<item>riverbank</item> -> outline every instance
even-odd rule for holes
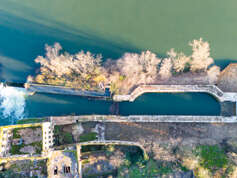
[[[136,98],[145,93],[156,92],[160,93],[165,92],[173,93],[178,92],[205,92],[212,95],[216,98],[221,102],[225,101],[236,102],[237,100],[237,91],[236,82],[232,80],[237,77],[237,64],[231,64],[225,68],[220,75],[217,81],[217,85],[210,85],[207,81],[206,84],[200,84],[203,83],[193,81],[189,84],[182,84],[182,82],[178,84],[170,83],[170,85],[168,80],[167,84],[163,84],[155,85],[157,84],[141,85],[137,85],[130,93],[126,94],[122,94],[120,95],[114,94],[112,99],[115,101],[134,101]],[[26,89],[32,92],[48,93],[68,95],[72,95],[81,96],[101,98],[109,99],[111,96],[111,88],[107,88],[104,92],[93,91],[87,90],[81,90],[79,89],[60,86],[48,85],[38,84],[26,83],[25,86]],[[201,79],[205,78],[203,75]],[[191,77],[193,76],[188,76]],[[199,81],[201,80],[196,80]]]

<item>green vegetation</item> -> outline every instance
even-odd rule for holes
[[[128,148],[123,150],[123,151],[126,155],[126,158],[123,165],[119,168],[118,173],[119,173],[118,177],[126,177],[126,175],[129,177],[134,177],[138,178],[159,176],[167,174],[171,172],[172,172],[172,164],[165,164],[159,163],[154,160],[150,159],[151,160],[145,160],[143,155],[143,151],[140,148],[136,147],[126,147]]]
[[[12,145],[10,150],[10,154],[13,155],[27,154],[28,153],[20,152],[20,149],[24,147],[25,146],[27,145],[22,144],[20,145]]]
[[[42,150],[42,142],[40,141],[38,142],[34,142],[30,144],[30,145],[34,147],[36,151],[36,154],[41,154]]]
[[[83,172],[86,177],[88,178],[103,177],[107,177],[111,175],[115,175],[114,176],[116,175],[116,171],[107,171],[102,173],[94,174],[87,175],[86,176],[87,172],[89,171],[85,170],[85,172]]]
[[[186,172],[190,170],[186,167],[187,166],[182,165],[179,161],[177,164],[178,166],[182,172]]]
[[[67,132],[63,132],[62,134],[63,138],[63,142],[66,144],[70,144],[73,143],[73,137],[71,133]]]
[[[66,152],[73,153],[76,159],[77,159],[77,151],[75,150],[64,150],[64,152]]]
[[[30,146],[29,145],[34,147],[35,149],[36,154],[41,154],[42,150],[42,143],[41,141],[39,142],[34,142],[30,144],[25,145],[27,144],[13,145],[11,145],[10,154],[13,155],[28,154],[28,153],[21,152],[20,149],[26,146]]]
[[[130,164],[132,163],[128,160],[125,161],[124,165],[119,168],[118,173],[119,173],[118,177],[120,178],[125,177],[126,174],[128,174],[128,177],[134,177],[138,178],[149,177],[155,177],[165,175],[173,172],[173,169],[171,165],[167,164],[159,164],[155,161],[151,159],[147,161],[143,160],[140,160],[138,161],[134,164]]]
[[[13,131],[13,139],[16,139],[21,138],[21,137],[18,132],[18,131],[22,129],[20,128],[14,128]]]
[[[218,169],[226,167],[228,163],[228,161],[227,157],[224,152],[220,147],[216,145],[214,146],[209,146],[204,145],[197,147],[195,151],[197,156],[200,158],[200,165],[204,168],[208,169],[211,172],[218,170]]]
[[[82,146],[81,149],[82,154],[83,153],[88,152],[92,152],[97,151],[106,150],[104,145],[88,145],[86,146]]]
[[[31,118],[29,119],[25,119],[19,120],[18,119],[17,124],[23,124],[36,123],[44,122],[46,119],[44,118]]]
[[[80,137],[80,142],[84,142],[91,141],[95,140],[96,138],[97,133],[93,132],[91,132],[89,133],[80,135],[79,139]]]
[[[20,178],[24,177],[20,175],[21,174],[16,173],[12,170],[7,170],[5,171],[0,171],[0,177],[3,178],[8,178],[12,177],[16,178]]]
[[[106,146],[106,150],[105,151],[107,157],[108,155],[108,157],[112,155],[115,150],[115,145],[110,145]]]
[[[26,177],[26,175],[21,173],[28,173],[31,171],[33,171],[33,176],[31,176],[35,178],[40,177],[42,177],[43,174],[43,177],[47,176],[47,173],[46,160],[39,160],[35,161],[27,160],[21,160],[23,161],[18,161],[10,162],[10,167],[8,167],[6,171],[0,171],[0,177],[9,178],[13,177],[16,178],[21,178]],[[41,175],[38,175],[38,172],[34,172],[34,171],[38,171],[38,169],[41,173]]]
[[[30,144],[25,144],[23,143],[18,145],[12,144],[11,147],[10,151],[11,155],[25,154],[29,154],[27,153],[21,152],[20,149],[26,146],[33,146],[35,150],[35,151],[37,154],[41,154],[42,150],[42,141],[38,141],[40,142],[34,142]],[[13,139],[18,139],[23,138],[24,140],[24,135],[22,135],[18,132],[20,131],[18,130],[29,129],[35,130],[42,127],[28,127],[26,128],[14,128],[12,131],[13,135]],[[41,135],[36,135],[39,136]]]
[[[56,145],[69,144],[75,143],[74,142],[74,140],[72,134],[69,132],[67,132],[63,131],[62,127],[61,126],[57,126],[57,124],[54,128],[54,133],[56,140]]]
[[[89,159],[83,159],[82,161],[82,165],[90,163]]]
[[[214,177],[230,177],[233,172],[233,168],[234,164],[228,157],[224,150],[217,145],[212,146],[207,145],[203,145],[196,147],[196,148],[193,152],[196,157],[198,161],[197,167],[196,165],[194,169],[195,176],[199,178]]]
[[[21,135],[19,134],[19,130],[26,129],[26,128],[14,128],[12,132],[13,132],[13,139],[17,139],[21,138]],[[36,126],[38,127],[31,126],[33,127],[27,127],[28,130],[29,129],[35,130],[42,127]]]

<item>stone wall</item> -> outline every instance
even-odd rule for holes
[[[217,86],[213,85],[141,85],[136,88],[128,95],[114,95],[113,98],[114,101],[129,101],[131,102],[135,100],[136,98],[145,93],[175,93],[198,92],[202,92],[207,93],[213,96],[219,101],[221,102],[226,101],[230,101],[234,102],[237,101],[237,93],[233,93],[225,92],[221,91]]]
[[[27,83],[26,82],[25,87],[28,90],[26,91],[32,92],[47,93],[56,94],[69,95],[82,96],[89,97],[110,98],[109,94],[105,92],[100,91],[102,92],[95,91],[83,90],[72,88],[61,86],[46,85],[40,84],[35,84]]]
[[[149,122],[156,122],[154,123],[161,122],[168,122],[193,123],[237,123],[237,117],[235,116],[226,117],[224,116],[187,116],[167,115],[136,115],[126,116],[106,115],[84,115],[80,116],[68,116],[54,117],[50,117],[50,121],[55,125],[63,125],[81,122],[95,121],[96,122]]]

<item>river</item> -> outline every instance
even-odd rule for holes
[[[237,2],[233,0],[224,1],[206,0],[195,1],[185,0],[174,1],[170,0],[163,1],[157,0],[137,1],[139,0],[122,1],[102,0],[98,1],[74,0],[42,0],[38,1],[28,0],[1,0],[0,5],[0,79],[3,80],[19,82],[25,82],[27,76],[34,73],[39,66],[34,63],[34,59],[39,55],[44,55],[44,45],[47,43],[51,45],[55,42],[59,42],[67,52],[73,53],[81,50],[90,51],[96,54],[100,53],[106,58],[110,58],[114,59],[118,58],[126,52],[139,52],[143,50],[150,50],[163,57],[171,47],[189,54],[191,53],[188,43],[193,39],[202,37],[210,43],[211,47],[211,53],[217,64],[223,67],[229,63],[237,59],[236,47],[237,35],[237,19],[236,12]],[[147,94],[138,98],[134,103],[120,103],[119,106],[115,106],[109,102],[88,100],[89,99],[79,97],[48,95],[37,94],[37,95],[25,97],[25,105],[24,109],[25,117],[35,117],[49,115],[63,115],[72,113],[79,114],[107,114],[114,110],[120,114],[188,114],[215,115],[219,113],[219,107],[217,102],[212,98],[205,94]],[[2,119],[2,124],[7,124],[9,119]]]

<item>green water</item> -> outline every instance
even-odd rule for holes
[[[139,97],[133,102],[122,102],[118,104],[113,103],[108,101],[107,102],[100,100],[88,100],[87,98],[70,96],[54,95],[48,94],[46,95],[38,94],[31,96],[27,99],[26,106],[27,116],[32,117],[54,116],[65,115],[77,115],[100,114],[108,114],[131,115],[173,115],[220,115],[220,105],[213,97],[203,93],[188,93],[184,94],[178,93],[174,94],[162,93],[148,93]]]
[[[144,1],[138,0],[122,0],[118,1],[112,0],[101,0],[97,1],[81,0],[7,0],[0,0],[0,79],[3,80],[23,82],[29,74],[34,74],[36,70],[39,66],[34,63],[34,58],[39,55],[44,55],[44,47],[45,43],[52,44],[55,42],[60,42],[64,49],[72,53],[81,50],[90,51],[93,53],[100,53],[106,58],[118,58],[125,52],[139,52],[142,50],[150,50],[162,56],[171,48],[190,54],[190,49],[188,44],[192,39],[202,37],[210,43],[211,47],[211,53],[217,64],[223,67],[237,59],[236,45],[237,37],[237,17],[236,13],[237,1],[233,0],[224,1],[210,0],[180,0],[176,1],[172,0],[148,0]],[[172,99],[168,98],[164,103],[172,103]],[[202,100],[206,100],[206,96],[200,96]],[[158,95],[152,103],[160,99]],[[91,108],[91,112],[97,110],[96,108]],[[197,106],[193,104],[193,109]],[[40,113],[40,108],[36,111]],[[78,102],[82,100],[79,97]]]

